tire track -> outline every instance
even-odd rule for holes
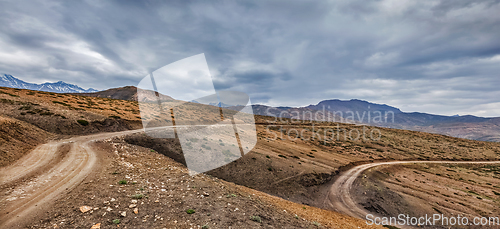
[[[40,146],[11,166],[5,167],[0,169],[0,186],[4,187],[16,185],[15,190],[6,195],[0,197],[0,202],[6,203],[5,207],[0,210],[0,228],[18,228],[29,218],[39,213],[43,206],[47,205],[82,182],[92,171],[94,167],[98,164],[97,155],[91,148],[89,144],[93,141],[140,132],[144,130],[140,129],[136,130],[111,133],[106,133],[77,137],[66,140],[51,142]],[[58,164],[50,165],[57,157],[58,148],[65,144],[71,144],[71,148],[67,154],[60,160],[56,161]],[[31,179],[24,179],[29,177],[34,177]]]
[[[354,182],[359,176],[363,172],[368,169],[385,165],[408,164],[420,163],[435,164],[500,164],[500,161],[395,161],[391,162],[380,162],[361,165],[352,168],[340,174],[340,175],[331,186],[323,202],[323,206],[341,213],[358,218],[365,219],[367,214],[377,215],[359,207],[359,206],[350,194],[350,191]]]

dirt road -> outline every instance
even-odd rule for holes
[[[380,162],[361,165],[352,168],[340,174],[340,175],[331,186],[329,191],[324,200],[324,207],[358,218],[365,219],[367,214],[371,214],[375,215],[377,214],[371,213],[357,205],[355,200],[351,197],[350,192],[352,185],[362,172],[368,169],[379,166],[386,165],[406,164],[421,163],[460,164],[500,164],[500,161],[451,161],[395,161],[391,162]]]
[[[79,184],[84,178],[88,176],[99,163],[98,158],[96,154],[89,145],[92,141],[100,140],[117,136],[126,135],[143,131],[143,129],[111,133],[104,133],[77,137],[48,143],[38,147],[15,163],[6,167],[0,168],[0,209],[0,228],[17,228],[29,218],[42,211],[43,207],[61,195]]]
[[[0,228],[17,228],[36,214],[42,212],[45,207],[62,195],[78,185],[100,164],[97,155],[90,146],[90,142],[118,136],[131,134],[144,131],[140,129],[120,132],[96,134],[51,142],[40,146],[10,166],[0,168]],[[476,162],[436,161],[396,161],[392,162],[382,162],[360,165],[342,173],[334,182],[324,200],[324,206],[338,212],[363,219],[369,212],[359,207],[350,195],[350,190],[355,180],[363,171],[377,166],[388,165],[418,163],[444,163],[463,164],[467,163],[482,164],[498,164],[500,161]]]
[[[36,214],[42,213],[45,207],[66,192],[80,184],[99,164],[97,155],[89,145],[91,142],[119,136],[127,135],[145,131],[142,129],[118,132],[104,133],[75,137],[68,139],[51,142],[39,146],[13,164],[6,167],[0,168],[0,228],[18,228],[31,218],[36,218]],[[176,128],[195,127],[203,127],[209,125],[177,125]],[[161,130],[167,128],[172,128],[172,126],[149,128],[149,130]],[[222,124],[219,126],[227,126],[227,124]]]

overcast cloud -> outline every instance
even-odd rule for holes
[[[325,99],[359,99],[396,106],[404,111],[416,111],[447,115],[468,114],[483,116],[500,116],[500,1],[464,1],[454,0],[432,1],[389,0],[371,1],[360,0],[330,1],[209,1],[19,1],[0,1],[0,72],[11,74],[28,82],[41,83],[61,80],[87,88],[103,89],[136,84],[149,72],[172,62],[204,52],[217,89],[239,90],[249,94],[253,102],[270,105],[301,106],[316,103]]]

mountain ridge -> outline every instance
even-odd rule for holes
[[[388,105],[373,103],[357,99],[345,100],[332,99],[320,101],[318,104],[301,107],[273,107],[259,104],[253,105],[254,114],[275,117],[291,118],[293,112],[303,114],[310,112],[318,114],[331,112],[330,116],[320,115],[317,117],[333,117],[335,120],[326,120],[324,121],[344,122],[361,124],[381,127],[410,130],[441,134],[451,136],[476,140],[500,142],[500,117],[479,117],[471,115],[464,115],[460,116],[456,115],[450,116],[431,114],[420,112],[404,112],[394,107]],[[307,121],[309,116],[303,115],[298,118]]]
[[[442,134],[451,136],[484,141],[493,141],[500,142],[500,118],[491,118],[479,117],[471,115],[453,116],[438,115],[419,112],[404,112],[397,108],[389,105],[372,103],[367,101],[356,99],[346,100],[331,99],[321,101],[317,103],[302,107],[291,107],[285,106],[275,107],[257,104],[252,105],[254,115],[259,115],[277,117],[275,120],[279,120],[279,117],[288,118],[304,121],[312,120],[321,121],[328,121],[350,123],[383,127],[419,131]],[[70,93],[86,96],[116,99],[138,101],[137,91],[137,87],[131,86],[113,88],[99,92],[83,93]],[[171,96],[159,94],[157,95],[150,91],[144,90],[143,100],[148,101],[156,101],[158,95],[165,101],[174,100]],[[11,87],[21,88],[33,85],[23,81],[16,81]],[[241,110],[242,106],[234,106],[230,107],[225,104],[211,104],[215,106],[223,106],[228,109]],[[56,83],[45,83],[49,86],[65,83],[60,81]],[[0,75],[0,84],[2,79],[6,75]],[[40,88],[43,90],[52,88]]]
[[[402,111],[398,108],[394,107],[384,104],[379,104],[373,103],[366,101],[357,99],[345,100],[333,99],[328,100],[324,100],[320,101],[317,105],[310,105],[305,107],[315,110],[323,110],[320,108],[330,111],[339,111],[343,112],[352,111],[356,112],[357,111],[367,111],[366,107],[370,111],[376,111],[387,112],[391,111],[395,113],[401,113]]]
[[[74,84],[70,84],[63,81],[59,81],[54,83],[47,82],[42,84],[29,83],[19,79],[9,74],[2,73],[0,76],[0,86],[5,87],[34,90],[58,93],[88,93],[97,92],[94,88],[84,89]]]
[[[71,93],[73,94],[83,96],[95,97],[115,99],[134,101],[138,101],[138,88],[134,86],[124,86],[126,87],[113,88],[97,92],[87,93]],[[142,101],[139,102],[155,101],[157,100],[156,96],[161,97],[161,100],[166,101],[170,101],[175,99],[167,95],[160,94],[159,92],[157,96],[154,92],[147,90],[142,90],[141,93]]]

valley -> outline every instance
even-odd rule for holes
[[[0,187],[3,191],[2,219],[12,218],[8,214],[17,214],[21,220],[8,221],[12,226],[21,223],[28,227],[90,227],[99,223],[104,226],[145,227],[187,228],[206,225],[215,228],[232,226],[237,228],[254,227],[321,228],[352,227],[369,228],[359,212],[386,215],[405,212],[417,214],[440,212],[446,214],[461,212],[470,216],[488,216],[498,214],[497,202],[500,189],[495,184],[497,163],[500,159],[500,144],[407,130],[385,128],[346,123],[306,121],[296,122],[287,118],[277,120],[273,117],[255,115],[257,143],[254,149],[237,160],[214,170],[194,176],[189,176],[179,139],[154,138],[143,133],[137,101],[42,92],[0,87],[2,118],[13,127],[3,130],[10,143],[1,147],[26,146],[17,150],[14,159],[10,149],[2,148],[4,164],[0,170],[4,181]],[[82,167],[66,168],[66,162],[84,151],[98,163],[90,166],[78,176],[70,175],[69,171],[79,171]],[[331,136],[330,129],[340,129],[347,133],[363,130],[369,133],[377,129],[381,138],[345,138],[346,135]],[[22,172],[11,172],[17,163],[32,169]],[[17,133],[28,130],[34,137],[21,138]],[[38,196],[41,202],[25,202],[31,196]],[[73,177],[67,186],[56,186],[69,177]],[[337,185],[344,177],[350,178],[348,185]],[[194,114],[198,112],[184,103],[183,108]],[[434,204],[422,204],[427,198],[435,198]],[[26,218],[24,209],[38,212]],[[84,205],[92,209],[82,212],[78,209]],[[41,161],[35,155],[49,155]],[[43,189],[47,184],[54,184],[52,189]],[[186,213],[189,208],[197,213],[191,214]],[[439,164],[424,161],[444,161]],[[488,186],[489,192],[480,191]],[[345,209],[358,209],[357,213]],[[453,187],[437,185],[444,183]],[[129,99],[133,94],[125,93]]]

